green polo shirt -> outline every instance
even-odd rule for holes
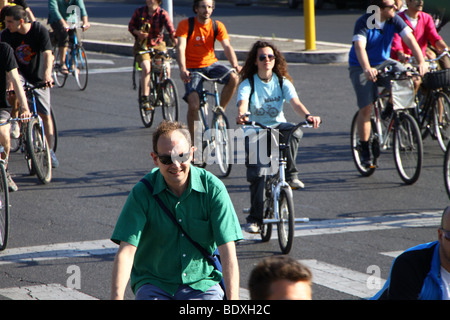
[[[192,288],[204,292],[221,280],[222,274],[213,268],[197,249],[185,238],[150,194],[148,188],[141,182],[134,186],[122,210],[111,239],[115,242],[125,241],[137,247],[131,275],[131,288],[135,294],[140,286],[149,283],[155,285],[173,295],[181,284],[187,284]],[[150,182],[154,189],[153,194],[157,194],[173,214],[191,238],[205,248],[208,252],[213,253],[217,247],[228,242],[242,239],[242,234],[239,222],[229,195],[222,181],[206,170],[191,166],[189,186],[179,198],[170,191],[163,177],[157,168],[144,177]]]

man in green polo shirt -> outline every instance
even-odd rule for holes
[[[223,275],[216,270],[178,229],[155,200],[144,183],[139,182],[132,190],[122,210],[111,239],[120,245],[113,267],[111,299],[122,299],[131,273],[131,287],[137,299],[203,299],[207,300],[223,298],[223,291],[218,284]],[[182,226],[185,232],[211,254],[218,248],[220,253],[227,296],[228,299],[239,299],[239,271],[236,253],[235,241],[242,239],[242,232],[232,203],[223,183],[216,177],[207,171],[190,165],[193,153],[189,131],[179,123],[164,121],[157,129],[153,136],[153,151],[151,155],[154,163],[157,167],[144,177],[153,187],[153,195],[157,194]]]

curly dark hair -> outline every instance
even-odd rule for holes
[[[292,78],[289,74],[287,70],[287,64],[286,60],[284,56],[272,43],[264,41],[256,41],[253,45],[247,56],[245,63],[240,73],[241,77],[241,82],[257,73],[258,69],[255,63],[257,56],[258,49],[263,48],[269,47],[273,50],[275,58],[275,64],[273,70],[273,72],[277,75],[278,79],[284,77],[293,82]]]

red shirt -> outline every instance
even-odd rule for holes
[[[159,44],[163,39],[163,28],[165,27],[167,31],[171,34],[175,33],[175,29],[167,11],[159,7],[158,7],[151,16],[149,13],[148,6],[144,6],[137,9],[134,13],[129,23],[128,29],[130,33],[132,33],[135,38],[137,37],[133,33],[134,30],[140,30],[144,23],[149,23],[151,26],[148,38],[150,41],[149,45],[154,46]]]
[[[404,11],[398,14],[413,30],[413,34],[419,45],[423,53],[424,57],[426,57],[425,52],[428,44],[428,40],[434,47],[436,41],[443,39],[437,32],[434,22],[432,18],[429,14],[423,12],[419,12],[417,26],[414,28],[409,20],[406,16],[406,12]],[[408,46],[406,45],[398,34],[395,34],[392,44],[391,53],[391,58],[398,60],[396,52],[401,51],[408,55],[412,55],[412,52]]]

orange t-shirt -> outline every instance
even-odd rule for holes
[[[199,23],[195,17],[194,29],[190,38],[187,43],[185,57],[186,55],[186,68],[201,68],[206,67],[218,61],[214,52],[214,37],[213,24],[211,19],[206,25]],[[178,25],[176,32],[176,37],[182,37],[187,38],[189,29],[189,24],[188,19],[183,19]],[[216,21],[218,32],[216,40],[221,41],[229,38],[226,28],[220,21]]]

